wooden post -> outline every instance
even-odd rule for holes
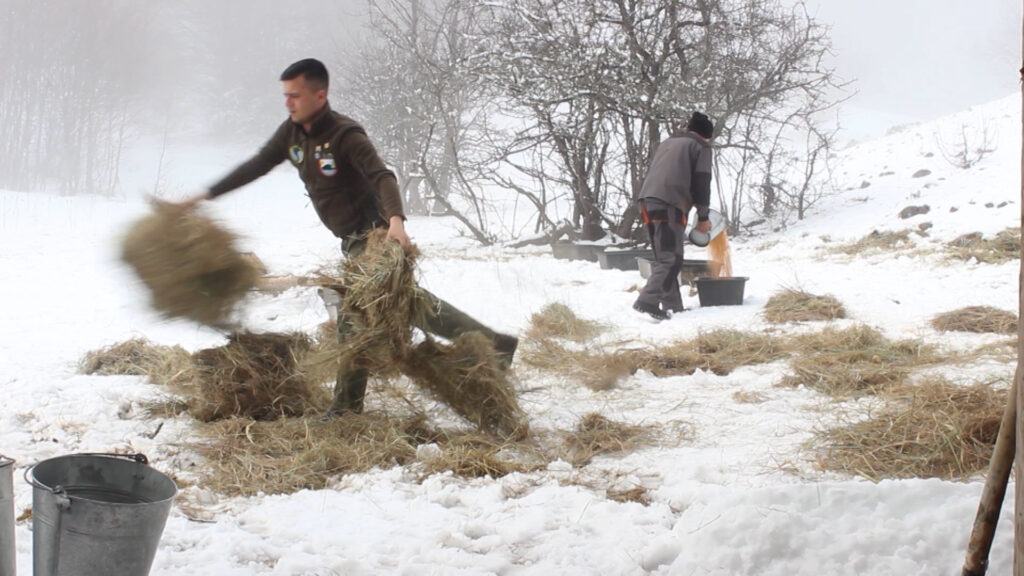
[[[990,462],[986,483],[983,490],[968,546],[966,557],[961,576],[984,576],[987,570],[989,555],[1015,457],[1017,381],[1016,375],[1008,397],[995,447]]]
[[[1013,572],[1014,576],[1024,576],[1024,455],[1024,450],[1017,450],[1015,459],[1016,467],[1015,484],[1014,539]],[[1016,408],[1019,415],[1024,407],[1024,385],[1020,384],[1022,373],[1022,356],[1024,356],[1024,322],[1018,320],[1017,366],[1013,384],[1016,389]],[[1018,296],[1018,319],[1024,311],[1024,258],[1022,258],[1019,275]],[[1024,418],[1018,418],[1016,425],[1016,446],[1024,446],[1022,436],[1024,432]],[[1021,169],[1021,198],[1024,203],[1024,146],[1022,146]],[[1021,137],[1024,145],[1024,90],[1022,90],[1022,126]],[[1024,212],[1022,212],[1021,231],[1024,236]],[[1022,62],[1024,62],[1024,45],[1022,45]],[[1022,31],[1024,31],[1024,19],[1022,19]],[[1020,71],[1024,75],[1024,65]]]

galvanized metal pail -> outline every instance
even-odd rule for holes
[[[33,487],[33,560],[34,576],[148,576],[177,487],[170,478],[149,466],[145,455],[78,454],[53,458],[38,463],[26,471],[25,478]]]
[[[0,576],[16,576],[15,522],[13,490],[13,468],[14,460],[0,454]]]

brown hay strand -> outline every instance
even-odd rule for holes
[[[785,379],[782,384],[796,386],[803,385],[839,399],[877,393],[888,387],[902,382],[913,368],[936,362],[936,354],[934,348],[917,340],[890,341],[875,329],[862,324],[845,329],[827,328],[818,333],[797,336],[793,339],[796,350],[790,364],[795,374]]]
[[[150,291],[153,307],[166,317],[182,317],[212,326],[224,326],[233,307],[255,284],[259,274],[253,264],[235,249],[235,236],[192,209],[154,200],[152,213],[135,223],[123,238],[121,257],[135,272]]]
[[[79,372],[83,374],[148,376],[156,384],[182,386],[194,381],[196,375],[190,354],[179,346],[166,346],[154,345],[144,338],[135,338],[97,350],[87,352],[79,363]]]
[[[310,382],[299,369],[299,358],[309,350],[311,343],[306,335],[298,333],[287,335],[242,332],[231,335],[227,345],[198,352],[194,356],[199,374],[199,393],[189,401],[190,411],[198,420],[207,421],[242,416],[262,420],[270,420],[285,416],[296,416],[323,409],[329,400],[327,391],[317,383]]]
[[[502,477],[514,472],[529,472],[538,470],[546,464],[546,460],[538,461],[540,454],[524,443],[496,442],[492,436],[469,432],[463,433],[448,431],[440,431],[437,440],[439,445],[443,447],[441,455],[425,462],[424,475],[450,471],[458,476],[472,478],[488,476],[494,478]]]
[[[574,431],[564,434],[566,443],[567,461],[576,466],[587,464],[596,456],[631,451],[652,439],[651,429],[640,426],[629,425],[613,421],[598,413],[588,413],[582,417]]]
[[[813,441],[822,451],[818,464],[822,469],[858,474],[875,481],[885,478],[921,478],[966,479],[987,468],[998,433],[1007,396],[1005,391],[997,390],[987,383],[961,387],[938,377],[916,385],[902,387],[891,396],[880,413],[871,418],[820,432]]]
[[[847,318],[845,307],[833,295],[815,295],[799,289],[787,288],[772,295],[766,303],[763,310],[763,316],[768,322],[775,323],[814,321],[823,321]]]
[[[403,364],[402,371],[415,383],[481,429],[509,438],[520,437],[528,432],[525,416],[518,404],[518,400],[505,372],[498,367],[491,341],[478,332],[469,332],[458,337],[449,345],[439,343],[429,339],[416,346]]]
[[[567,305],[560,303],[549,303],[541,311],[532,315],[530,321],[531,325],[526,334],[533,338],[561,338],[576,342],[584,342],[592,339],[601,333],[605,328],[595,321],[580,319]]]
[[[1017,317],[1014,313],[989,306],[969,306],[952,311],[936,315],[931,321],[931,325],[936,329],[942,331],[956,331],[980,333],[1013,334],[1017,332]]]
[[[992,239],[985,239],[981,232],[976,232],[962,235],[946,244],[946,254],[951,259],[966,261],[973,258],[981,263],[998,264],[1019,259],[1021,251],[1021,237],[1019,228],[1008,228],[1001,231]]]

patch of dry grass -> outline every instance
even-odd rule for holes
[[[224,327],[235,305],[256,283],[259,273],[254,264],[235,249],[235,236],[195,210],[154,200],[152,213],[135,223],[123,238],[121,256],[149,289],[153,307],[167,317],[182,317],[215,327]]]
[[[530,436],[516,441],[503,440],[471,430],[437,429],[431,427],[423,414],[396,416],[380,412],[345,417],[324,422],[308,417],[261,421],[245,418],[234,418],[201,425],[200,431],[207,438],[193,447],[207,459],[208,466],[200,483],[223,494],[245,496],[294,492],[303,489],[319,489],[328,485],[332,478],[373,469],[410,465],[419,460],[422,477],[449,471],[461,477],[500,477],[511,473],[535,471],[558,459],[582,466],[596,456],[627,453],[652,441],[658,431],[654,428],[621,424],[597,414],[589,414],[581,419],[576,429],[546,436]],[[630,499],[630,493],[609,493],[609,498]],[[418,457],[418,449],[431,448]],[[631,495],[640,500],[641,493]]]
[[[938,360],[935,348],[918,340],[891,341],[875,329],[862,324],[845,329],[827,328],[818,333],[795,336],[792,341],[794,349],[791,365],[794,374],[784,379],[783,384],[795,386],[802,385],[838,399],[878,393],[893,385],[900,384],[913,369],[934,363]]]
[[[393,420],[381,415],[349,415],[344,418],[322,422],[317,418],[288,418],[272,421],[258,421],[248,418],[232,418],[203,425],[200,430],[209,440],[194,446],[206,459],[207,466],[202,485],[229,495],[253,496],[262,493],[271,494],[290,493],[303,489],[322,489],[331,478],[350,473],[365,472],[377,467],[385,468],[412,462],[416,453],[414,437],[405,431],[421,424],[420,419]]]
[[[998,264],[1019,259],[1021,251],[1021,237],[1019,228],[1008,228],[998,232],[994,238],[986,239],[981,232],[976,232],[962,235],[946,244],[946,254],[948,258],[956,260],[967,261],[973,259],[981,263]]]
[[[83,374],[149,376],[154,383],[165,385],[181,386],[193,382],[197,376],[189,353],[179,346],[154,345],[144,338],[136,338],[93,351],[87,352],[79,362],[79,372]]]
[[[823,321],[846,318],[846,310],[842,303],[832,295],[815,295],[799,289],[787,288],[772,295],[766,303],[762,313],[767,322],[778,323],[814,321]]]
[[[297,416],[322,411],[329,403],[329,395],[320,382],[312,382],[299,370],[300,358],[309,351],[313,342],[301,332],[287,335],[243,333],[232,334],[226,345],[197,352],[194,357],[198,373],[198,388],[188,401],[190,414],[205,422],[233,417],[247,417],[259,420],[271,420],[288,416]]]
[[[938,331],[957,331],[979,333],[1016,334],[1018,318],[1016,314],[1011,312],[989,306],[970,306],[937,315],[932,319],[931,324]]]
[[[536,339],[549,338],[559,338],[575,342],[586,342],[600,334],[605,328],[600,324],[594,321],[579,318],[567,305],[560,303],[549,303],[540,312],[532,314],[529,328],[526,333],[528,337]]]
[[[825,249],[830,253],[841,254],[853,256],[870,253],[890,252],[902,249],[910,249],[915,247],[914,241],[910,238],[911,230],[906,229],[898,231],[881,231],[875,230],[856,241],[851,243],[830,246]]]
[[[576,466],[587,465],[595,456],[634,451],[638,447],[652,440],[652,429],[649,427],[629,425],[613,421],[600,414],[590,413],[581,418],[575,430],[564,434],[566,446],[565,460]]]
[[[936,478],[964,480],[987,469],[998,433],[1007,395],[1006,391],[987,384],[962,386],[937,378],[917,384],[900,387],[887,397],[884,408],[872,417],[820,432],[813,442],[821,452],[818,464],[824,470],[837,471],[860,475],[875,481],[887,478]]]

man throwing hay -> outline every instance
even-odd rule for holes
[[[412,245],[404,226],[405,218],[396,176],[383,162],[362,126],[354,120],[331,109],[328,100],[329,74],[324,64],[315,59],[303,59],[287,67],[280,77],[289,116],[256,154],[203,192],[181,204],[187,206],[215,198],[258,179],[286,159],[294,166],[321,221],[341,242],[342,252],[349,258],[365,250],[367,234],[374,229],[386,228],[388,237],[407,249]],[[514,336],[497,333],[446,302],[427,292],[431,311],[421,330],[451,340],[464,333],[479,332],[492,342],[499,362],[506,369],[511,363],[519,340]],[[344,365],[339,372],[334,391],[334,402],[325,417],[361,412],[369,373],[366,369]],[[343,338],[354,329],[352,319],[342,314],[338,319],[339,338]]]

